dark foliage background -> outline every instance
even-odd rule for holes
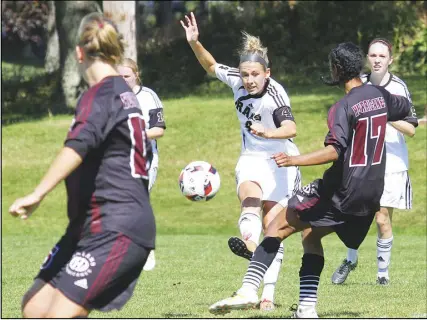
[[[320,85],[319,76],[328,72],[327,56],[331,48],[340,42],[351,41],[361,46],[366,53],[369,41],[376,37],[390,38],[394,46],[394,62],[391,70],[402,77],[413,75],[427,76],[426,56],[427,52],[427,1],[170,1],[136,1],[137,15],[138,60],[144,84],[157,92],[161,98],[182,97],[191,94],[210,95],[229,94],[228,88],[220,82],[207,76],[198,63],[186,41],[184,32],[178,21],[192,10],[198,19],[201,42],[212,54],[218,62],[237,67],[238,59],[236,50],[240,44],[242,30],[260,37],[264,45],[268,47],[273,77],[287,87]],[[17,62],[21,65],[11,70],[4,70],[2,62],[2,107],[3,121],[18,118],[22,115],[44,115],[48,113],[63,112],[67,109],[51,106],[60,102],[58,84],[61,80],[58,73],[39,73],[35,78],[23,73],[22,65],[43,66],[47,47],[47,24],[49,12],[48,1],[2,1],[2,61]],[[103,1],[96,1],[101,7]]]

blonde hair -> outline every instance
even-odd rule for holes
[[[87,56],[93,59],[99,59],[112,65],[115,65],[120,63],[123,57],[125,44],[122,36],[113,22],[105,17],[100,13],[95,12],[87,15],[83,18],[80,24],[77,36],[77,44],[82,47]]]
[[[254,54],[258,55],[265,60],[266,63],[269,64],[268,56],[267,55],[268,49],[265,47],[263,47],[261,42],[259,38],[251,35],[244,31],[242,31],[242,44],[238,51],[239,56]]]
[[[130,68],[135,75],[136,76],[137,84],[141,86],[142,82],[140,78],[140,72],[137,64],[133,59],[129,58],[124,58],[120,65],[126,67]]]

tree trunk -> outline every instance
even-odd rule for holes
[[[47,30],[48,32],[48,40],[46,53],[45,60],[45,70],[50,74],[60,69],[60,55],[59,42],[55,18],[55,1],[48,1],[49,11]]]
[[[60,53],[60,64],[62,89],[64,96],[66,106],[70,108],[75,108],[78,97],[83,88],[82,78],[78,70],[78,66],[75,54],[76,39],[79,26],[82,19],[85,15],[94,12],[102,12],[96,1],[55,1],[56,23],[59,41]]]
[[[137,62],[136,34],[136,29],[135,16],[136,6],[135,1],[103,1],[103,5],[104,15],[112,20],[116,24],[118,28],[120,33],[122,34],[127,45],[125,49],[125,57],[130,58]]]

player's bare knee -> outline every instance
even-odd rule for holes
[[[49,302],[45,298],[45,294],[48,293],[50,288],[45,287],[46,283],[40,279],[36,279],[33,284],[30,288],[24,295],[21,302],[21,311],[24,318],[44,318],[49,307]]]
[[[25,318],[46,318],[47,316],[47,306],[43,305],[39,303],[39,304],[33,301],[29,300],[25,301],[23,300],[21,307],[22,317]]]
[[[376,216],[376,221],[377,225],[381,228],[386,228],[389,224],[390,226],[390,220],[388,214],[385,214],[381,212],[378,212]]]

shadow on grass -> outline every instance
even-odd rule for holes
[[[195,314],[187,313],[165,313],[161,315],[163,316],[161,317],[166,318],[199,318],[199,315]]]
[[[319,316],[321,318],[360,318],[364,316],[359,312],[345,311],[339,311],[341,312],[337,312],[331,313],[333,312],[324,313],[320,313]]]

